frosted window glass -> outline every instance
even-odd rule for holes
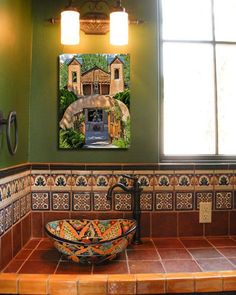
[[[236,1],[234,0],[215,0],[214,3],[215,26],[215,33],[216,41],[236,41]]]
[[[192,44],[164,43],[163,50],[164,91],[164,155],[182,155],[215,154],[215,114],[214,89],[213,56],[213,49],[212,45],[206,44]]]
[[[186,40],[212,40],[212,11],[211,0],[178,0],[180,1],[172,0],[163,0],[162,3],[163,30],[163,39],[171,39],[175,40],[179,39]]]
[[[235,80],[236,74],[236,46],[219,45],[216,46],[217,62],[217,74],[218,96],[218,104],[219,144],[219,154],[236,154],[236,94],[236,84]]]

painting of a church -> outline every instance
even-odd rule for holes
[[[130,55],[86,54],[65,55],[65,54],[60,56],[60,85],[59,108],[59,148],[64,149],[110,148],[128,148],[130,145],[130,92],[129,88],[130,80]]]

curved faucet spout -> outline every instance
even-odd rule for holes
[[[107,198],[110,198],[108,199],[112,198],[112,193],[114,189],[118,187],[125,191],[126,192],[130,192],[130,189],[125,186],[125,185],[121,183],[118,183],[112,186],[108,189]]]

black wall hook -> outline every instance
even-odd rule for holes
[[[6,125],[6,136],[8,149],[10,154],[13,155],[16,153],[18,145],[18,133],[17,122],[16,113],[15,111],[11,111],[9,114],[7,119],[4,119],[3,114],[0,110],[0,133],[3,132],[3,125]],[[13,144],[12,145],[11,138],[11,127],[13,124],[15,131]]]

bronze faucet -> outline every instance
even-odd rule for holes
[[[133,211],[133,217],[136,221],[136,232],[135,234],[133,243],[138,245],[142,243],[140,237],[140,218],[141,214],[140,205],[140,199],[141,193],[143,190],[140,186],[140,182],[139,182],[137,177],[135,176],[126,175],[122,175],[122,177],[127,178],[133,180],[133,185],[131,188],[127,188],[124,184],[120,182],[115,184],[108,189],[107,198],[110,199],[112,198],[112,193],[114,189],[118,187],[122,189],[124,191],[131,194],[132,199]]]

